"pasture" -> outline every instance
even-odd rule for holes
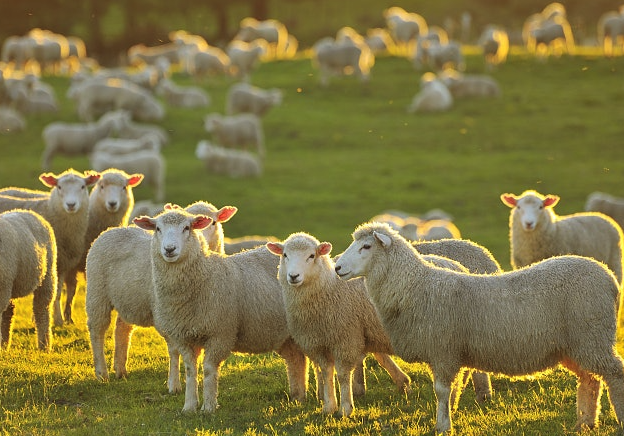
[[[566,214],[582,210],[587,195],[594,190],[624,196],[624,126],[621,108],[624,103],[624,58],[607,59],[589,48],[575,55],[539,62],[521,50],[513,51],[507,63],[493,73],[504,93],[496,100],[463,100],[447,113],[422,115],[408,114],[405,109],[418,89],[419,75],[405,58],[378,57],[369,84],[361,84],[351,77],[335,78],[326,89],[318,85],[318,75],[307,58],[265,63],[253,74],[252,83],[263,88],[278,87],[285,93],[282,105],[271,110],[263,120],[267,151],[262,178],[234,180],[208,174],[193,154],[198,140],[210,138],[203,128],[204,115],[225,110],[225,95],[233,79],[217,77],[200,82],[213,99],[208,110],[168,108],[163,124],[172,138],[163,152],[167,159],[166,200],[183,205],[200,199],[240,209],[225,226],[226,235],[265,234],[285,238],[292,232],[305,231],[334,244],[334,254],[348,247],[354,227],[386,209],[397,209],[416,214],[438,207],[452,214],[463,236],[489,248],[504,268],[509,270],[508,208],[499,201],[500,193],[532,189],[561,196],[556,212]],[[183,395],[168,395],[166,385],[167,364],[165,343],[152,329],[138,329],[134,335],[127,379],[101,382],[94,377],[84,310],[84,283],[79,288],[75,311],[76,324],[53,329],[53,352],[48,355],[36,351],[36,337],[31,318],[30,299],[18,300],[12,347],[2,352],[0,368],[0,432],[7,435],[61,435],[121,434],[134,435],[312,435],[433,434],[435,400],[428,370],[422,365],[400,363],[413,379],[412,392],[399,396],[386,373],[369,358],[367,395],[356,399],[353,417],[323,416],[310,388],[306,404],[288,403],[284,363],[273,355],[229,357],[221,371],[219,409],[214,415],[182,414]],[[468,386],[453,417],[457,435],[570,434],[575,426],[575,379],[565,371],[557,370],[530,381],[493,377],[494,399],[485,405],[475,404],[473,387]],[[0,136],[0,185],[44,189],[39,181],[43,126],[54,120],[76,121],[75,107],[64,97],[70,79],[63,77],[42,77],[56,89],[61,112],[28,117],[26,132]],[[615,435],[615,418],[603,393],[600,426],[592,435]],[[87,158],[57,157],[52,172],[59,173],[69,167],[88,170]],[[483,61],[473,49],[467,56],[469,73],[483,73]],[[134,190],[137,200],[151,198],[152,191],[141,185]],[[107,358],[112,361],[113,339],[109,336],[106,346]],[[175,75],[178,84],[196,84],[191,78]]]

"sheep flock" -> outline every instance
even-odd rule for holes
[[[220,380],[222,365],[234,353],[256,354],[275,353],[284,363],[283,392],[289,402],[317,401],[319,414],[358,416],[357,404],[366,393],[366,359],[370,354],[388,374],[400,395],[392,401],[422,401],[414,392],[421,385],[403,365],[421,363],[429,367],[436,401],[430,421],[435,433],[451,434],[459,399],[471,379],[479,408],[498,396],[489,377],[538,377],[545,371],[561,367],[578,379],[576,431],[596,428],[601,422],[601,392],[606,390],[619,433],[624,431],[624,360],[616,348],[623,281],[624,231],[624,198],[601,192],[590,193],[584,210],[558,216],[552,208],[565,198],[528,189],[520,195],[499,192],[502,203],[510,208],[509,229],[510,270],[505,271],[487,248],[465,237],[451,215],[439,209],[419,214],[392,209],[359,218],[350,247],[340,254],[302,229],[286,237],[250,235],[231,239],[227,226],[238,210],[236,205],[214,206],[202,188],[193,204],[179,205],[171,199],[166,150],[177,148],[175,133],[162,127],[169,110],[201,112],[204,136],[185,146],[201,164],[202,174],[261,183],[276,150],[263,127],[294,95],[282,89],[256,85],[253,74],[264,63],[306,57],[318,75],[316,86],[323,92],[338,88],[336,76],[352,77],[365,94],[375,83],[375,61],[385,56],[404,58],[414,71],[413,99],[403,112],[415,117],[452,110],[460,99],[475,99],[482,105],[505,96],[505,85],[495,78],[514,44],[538,62],[575,53],[577,44],[563,4],[553,3],[526,18],[522,29],[507,29],[492,22],[470,44],[482,54],[478,72],[467,67],[465,56],[471,21],[469,13],[462,14],[461,29],[430,23],[421,15],[395,6],[379,12],[386,26],[360,32],[347,25],[305,49],[280,21],[245,18],[231,41],[218,46],[183,30],[172,31],[161,46],[131,45],[118,67],[105,67],[89,56],[81,39],[38,29],[3,41],[0,64],[0,132],[18,140],[35,116],[59,113],[59,97],[68,100],[73,118],[59,117],[37,133],[42,143],[38,179],[48,190],[28,190],[32,177],[19,186],[0,186],[0,359],[12,345],[14,309],[22,297],[33,297],[33,320],[38,350],[55,354],[55,334],[74,323],[73,299],[84,279],[88,339],[95,380],[109,381],[108,331],[115,319],[112,370],[117,378],[135,377],[128,351],[135,327],[154,328],[167,344],[169,370],[165,391],[180,395],[181,412],[218,413],[220,392],[230,388]],[[607,11],[599,21],[594,43],[609,59],[624,54],[624,11]],[[219,108],[204,86],[215,76],[227,77],[228,89]],[[65,96],[58,96],[46,78],[56,75],[70,77]],[[90,169],[51,171],[61,163],[86,158]],[[194,86],[176,83],[182,75]],[[137,191],[150,200],[135,201]]]

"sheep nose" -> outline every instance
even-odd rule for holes
[[[117,206],[117,202],[115,201],[110,201],[108,204],[110,208],[115,208]]]
[[[70,203],[66,203],[67,209],[70,210],[74,210],[76,206],[76,202],[72,202]]]
[[[289,276],[291,280],[291,281],[295,281],[299,276],[299,274],[289,274]]]
[[[335,272],[337,273],[341,270],[341,266],[335,266]]]
[[[175,247],[171,246],[167,246],[169,247],[165,247],[165,251],[167,255],[168,255],[172,254],[175,250]]]

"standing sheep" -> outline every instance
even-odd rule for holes
[[[620,297],[619,286],[613,274],[602,264],[592,259],[579,256],[561,256],[548,259],[516,271],[490,275],[476,275],[439,268],[426,261],[404,238],[384,224],[370,223],[358,227],[353,234],[353,241],[336,263],[336,272],[344,280],[365,276],[368,292],[398,356],[408,362],[424,362],[431,368],[437,402],[435,433],[452,432],[450,393],[457,384],[460,368],[465,367],[512,376],[532,375],[562,365],[578,377],[577,400],[577,430],[596,427],[602,380],[607,384],[610,400],[620,426],[624,425],[624,364],[616,349],[617,322]]]
[[[156,93],[164,98],[170,106],[189,108],[196,108],[209,106],[211,99],[207,92],[201,88],[196,86],[188,86],[184,87],[177,84],[170,79],[166,78],[162,78],[159,82],[156,88]]]
[[[262,163],[260,158],[255,154],[245,150],[238,150],[217,146],[204,139],[197,144],[195,154],[198,159],[203,162],[207,170],[211,173],[225,175],[232,178],[251,177],[259,177],[262,173]]]
[[[0,346],[7,349],[10,345],[13,311],[13,299],[33,294],[33,311],[38,339],[38,349],[50,352],[51,342],[50,307],[57,291],[57,247],[53,229],[47,221],[37,213],[26,210],[16,209],[8,212],[0,213],[0,311],[2,318],[0,329]]]
[[[204,127],[207,132],[212,134],[213,139],[216,144],[227,147],[245,148],[250,145],[255,147],[257,152],[260,157],[264,157],[265,153],[264,144],[264,135],[262,125],[260,120],[256,115],[249,113],[244,113],[233,115],[222,115],[218,113],[210,113],[204,117]]]
[[[510,208],[509,233],[511,253],[511,263],[514,268],[519,268],[540,260],[559,255],[572,254],[591,257],[606,264],[614,273],[619,283],[622,283],[622,271],[623,239],[622,230],[614,220],[604,214],[592,212],[577,213],[559,217],[553,209],[560,199],[557,195],[544,195],[532,190],[527,190],[519,196],[507,193],[501,195],[501,201]]]
[[[204,349],[203,370],[203,400],[202,411],[213,412],[217,409],[218,380],[221,364],[232,352],[261,353],[276,350],[286,361],[291,399],[299,401],[305,400],[307,381],[307,359],[290,335],[280,286],[276,276],[278,259],[264,247],[229,256],[207,250],[206,241],[199,231],[211,224],[211,219],[202,215],[192,215],[180,210],[171,210],[157,216],[135,218],[134,223],[146,230],[153,231],[151,250],[152,274],[155,298],[154,322],[183,357],[186,380],[184,411],[195,411],[199,403],[198,392],[197,367],[200,350]]]
[[[240,82],[231,86],[228,92],[226,104],[226,114],[231,115],[239,113],[252,113],[259,117],[263,117],[272,107],[280,105],[282,101],[282,91],[276,88],[266,89],[262,89],[244,82]]]
[[[261,62],[261,57],[267,53],[267,45],[266,41],[258,39],[249,43],[239,40],[233,40],[228,46],[226,50],[227,55],[230,61],[230,67],[232,75],[241,80],[249,81],[251,72],[258,67]]]
[[[150,257],[144,254],[150,250],[151,234],[134,226],[112,228],[102,233],[93,243],[87,255],[86,266],[86,302],[87,324],[89,330],[96,378],[108,380],[108,372],[104,350],[105,336],[111,322],[111,314],[114,309],[117,313],[115,331],[114,370],[117,378],[127,377],[127,362],[131,336],[135,326],[150,327],[154,326],[154,293],[151,280],[151,264]],[[224,241],[222,224],[230,219],[238,210],[232,206],[225,206],[219,209],[207,202],[199,201],[186,207],[190,213],[208,216],[213,220],[211,225],[205,228],[202,232],[210,250],[219,253],[224,253]],[[179,353],[165,337],[168,347],[169,363],[168,390],[172,393],[181,391],[179,368]]]
[[[617,222],[620,228],[624,229],[624,198],[615,196],[601,192],[592,192],[587,198],[584,210],[591,212],[597,212],[602,213],[610,217]]]
[[[410,379],[395,363],[389,355],[393,353],[390,341],[379,320],[374,308],[367,297],[364,282],[360,281],[342,282],[335,273],[333,262],[329,255],[332,247],[330,243],[320,243],[316,238],[304,233],[293,233],[283,243],[275,242],[266,243],[268,250],[279,256],[278,278],[283,291],[288,327],[295,341],[312,361],[320,367],[323,381],[323,413],[333,413],[339,409],[343,416],[349,416],[353,410],[353,371],[367,353],[372,352],[380,363],[388,372],[401,392],[409,389]],[[334,385],[336,371],[340,388],[340,405],[338,407]]]
[[[48,195],[32,198],[32,191],[25,191],[25,198],[20,198],[19,188],[12,188],[17,194],[12,196],[0,196],[0,211],[6,211],[18,208],[30,210],[38,213],[49,222],[54,230],[57,247],[57,276],[58,280],[56,297],[54,303],[54,325],[63,325],[63,313],[61,309],[61,291],[67,275],[71,273],[79,262],[84,249],[84,239],[88,225],[88,207],[89,195],[88,188],[94,185],[100,178],[99,173],[89,172],[82,174],[72,169],[68,169],[58,176],[51,173],[43,173],[39,178],[45,186],[52,188]]]

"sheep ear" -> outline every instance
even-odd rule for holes
[[[331,252],[332,248],[332,244],[328,242],[324,242],[320,244],[319,244],[316,249],[317,253],[319,256],[323,255],[327,255]]]
[[[133,223],[139,227],[145,230],[151,230],[151,231],[155,230],[156,226],[155,221],[151,218],[146,216],[142,216],[133,219]]]
[[[193,230],[201,230],[207,227],[212,224],[213,220],[209,217],[201,215],[195,217],[192,221],[191,226]]]
[[[85,182],[86,186],[92,186],[97,183],[97,182],[101,177],[100,173],[88,171],[86,173],[85,171],[85,176],[83,179]]]
[[[57,185],[58,180],[56,176],[54,174],[50,173],[40,174],[39,180],[46,186],[51,188]]]
[[[168,203],[164,206],[165,211],[166,210],[178,210],[182,209],[182,207],[176,204]]]
[[[223,206],[217,213],[217,222],[226,222],[236,213],[238,209],[236,207],[232,206]]]
[[[515,195],[506,193],[507,194],[503,194],[500,196],[502,203],[512,208],[516,206],[517,204],[517,199]]]
[[[551,194],[546,196],[543,202],[544,207],[554,207],[558,202],[560,198],[559,196]]]
[[[392,242],[392,240],[389,236],[382,233],[377,232],[373,232],[374,237],[379,241],[384,248],[386,248],[390,246]]]
[[[127,186],[135,187],[140,184],[144,177],[144,175],[142,174],[132,174],[127,180]]]
[[[266,245],[267,249],[272,253],[279,256],[283,254],[283,244],[276,242],[267,242]]]

